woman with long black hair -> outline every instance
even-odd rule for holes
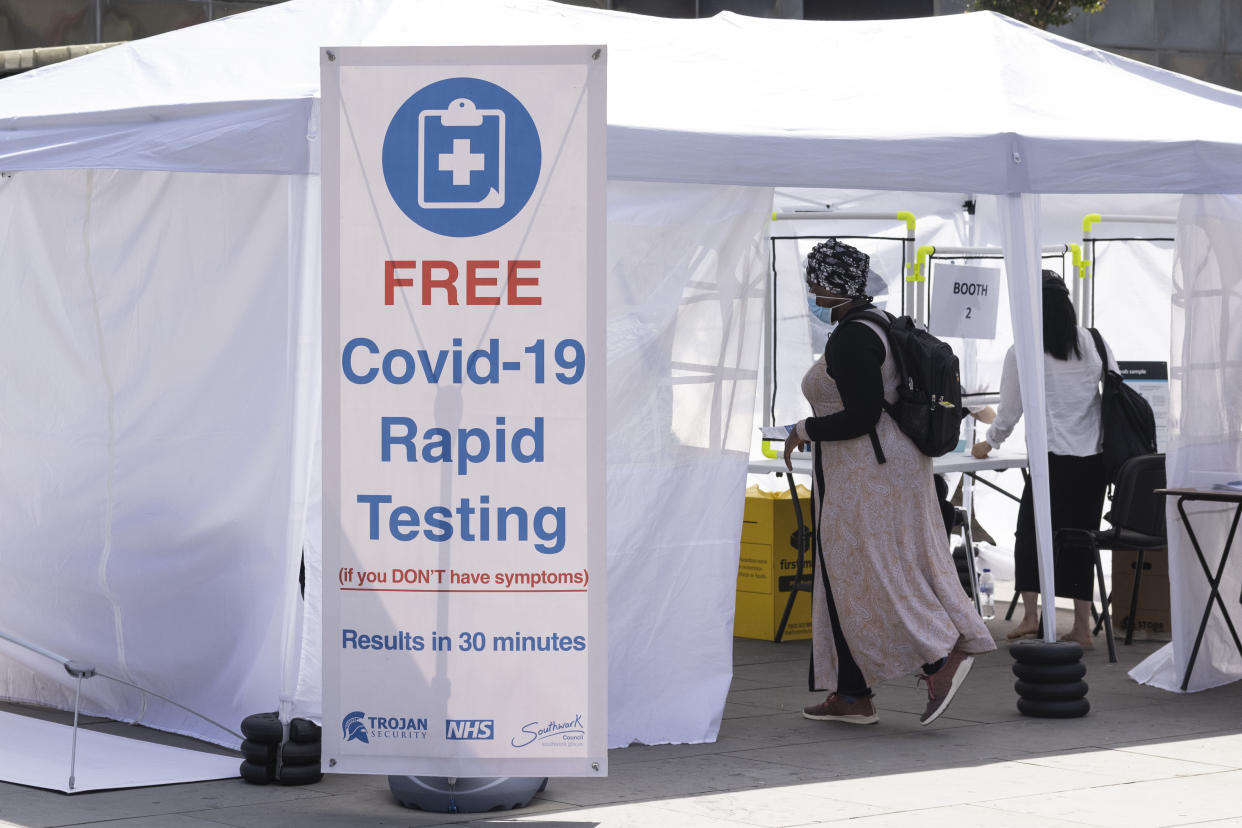
[[[1099,527],[1107,483],[1101,451],[1101,361],[1090,332],[1079,325],[1065,281],[1053,271],[1044,269],[1042,285],[1045,402],[1052,529],[1073,528],[1093,530]],[[1015,586],[1023,601],[1023,618],[1007,635],[1010,639],[1039,634],[1038,592],[1039,583],[1032,495],[1029,477],[1020,503],[1015,534]],[[1061,638],[1092,647],[1090,610],[1093,596],[1092,560],[1084,556],[1059,555],[1056,560],[1055,595],[1074,598],[1073,628]],[[971,447],[974,457],[984,458],[1010,435],[1023,413],[1015,351],[1012,346],[1004,358],[998,413],[984,440]],[[1106,343],[1105,348],[1111,369],[1117,365]]]

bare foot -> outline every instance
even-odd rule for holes
[[[1065,642],[1071,642],[1078,643],[1084,649],[1092,649],[1094,645],[1092,638],[1089,632],[1077,632],[1073,630],[1061,636],[1059,640]]]
[[[1039,631],[1038,623],[1034,621],[1027,622],[1025,619],[1007,633],[1007,639],[1017,639],[1029,635],[1036,635]]]

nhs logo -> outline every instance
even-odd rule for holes
[[[488,719],[447,719],[446,724],[446,740],[492,740],[494,732],[494,720]]]

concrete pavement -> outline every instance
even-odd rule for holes
[[[1125,673],[1160,643],[1118,644],[1120,664],[1109,665],[1102,635],[1086,657],[1091,714],[1072,720],[1029,719],[1016,712],[1010,657],[1004,648],[980,659],[948,712],[928,728],[917,723],[927,697],[911,677],[877,687],[878,725],[858,726],[805,720],[798,711],[821,697],[804,691],[809,642],[772,643],[735,639],[734,676],[719,737],[715,744],[629,747],[611,752],[608,779],[554,778],[527,808],[483,814],[430,814],[400,807],[390,798],[385,777],[333,775],[307,787],[253,786],[233,780],[67,795],[0,782],[0,827],[111,826],[118,828],[285,828],[470,825],[478,828],[505,824],[565,828],[718,828],[838,825],[934,828],[938,826],[1115,826],[1121,828],[1242,825],[1242,682],[1197,694],[1179,695],[1136,684]],[[988,624],[1003,643],[1008,623],[999,619]]]

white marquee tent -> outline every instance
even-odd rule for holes
[[[734,15],[682,21],[589,10],[537,0],[297,0],[133,43],[0,81],[0,344],[9,356],[0,391],[0,629],[162,694],[232,727],[246,714],[269,709],[318,714],[318,46],[603,43],[609,48],[609,745],[714,740],[731,674],[731,624],[740,516],[758,368],[769,212],[774,186],[991,194],[1014,307],[1014,336],[1021,355],[1033,480],[1046,487],[1038,343],[1039,193],[1242,193],[1242,95],[1135,63],[985,13],[905,21],[835,23],[749,19]],[[231,737],[194,716],[118,684],[93,679],[84,686],[84,710],[230,744]],[[1197,239],[1193,273],[1183,258],[1178,290],[1192,296],[1199,273],[1237,273],[1242,251],[1202,241],[1238,223],[1234,200],[1188,198],[1179,235]],[[0,643],[0,697],[72,707],[73,686],[56,663]],[[1175,475],[1240,467],[1237,404],[1174,439],[1216,448],[1169,467]],[[1238,326],[1184,339],[1186,363],[1238,358]],[[1242,676],[1242,659],[1209,639],[1202,686]],[[1240,384],[1219,371],[1196,399],[1213,409]],[[1237,303],[1237,284],[1216,285],[1215,308]],[[308,577],[305,604],[295,586],[304,550]]]

